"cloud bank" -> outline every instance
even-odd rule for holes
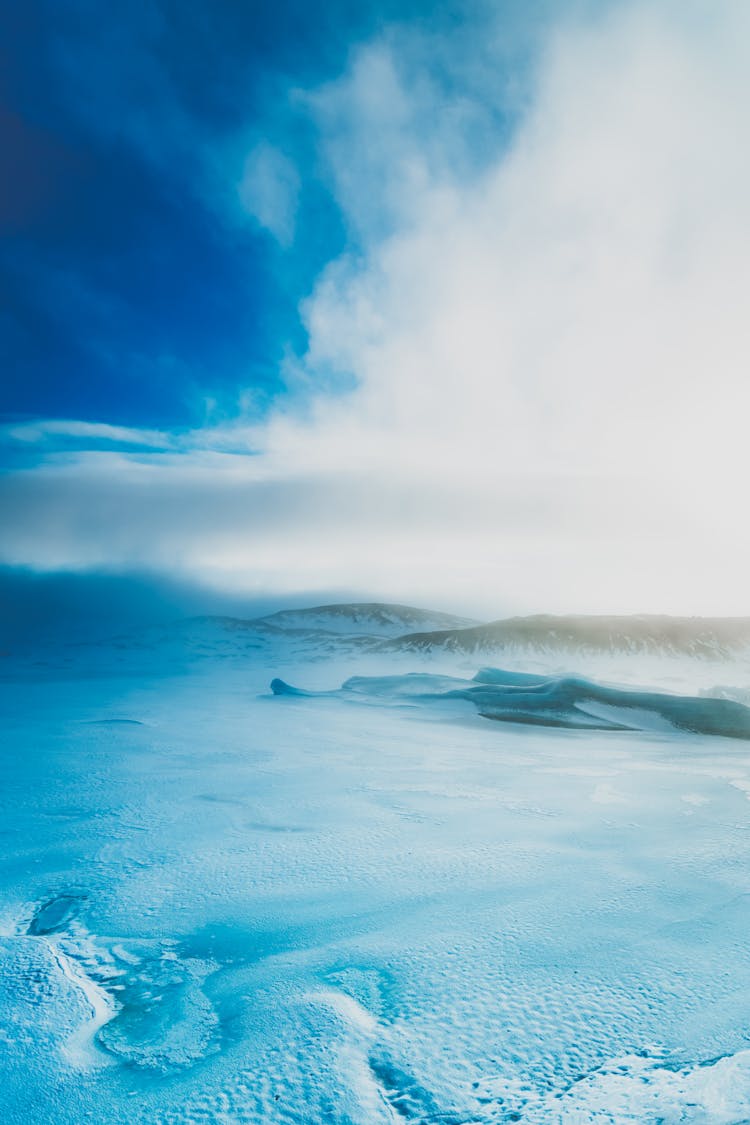
[[[288,399],[260,422],[240,419],[169,438],[169,447],[113,450],[86,447],[86,428],[67,427],[68,446],[1,480],[2,562],[39,569],[144,568],[201,578],[225,589],[285,592],[355,586],[385,597],[441,602],[480,611],[579,610],[750,613],[750,540],[744,497],[750,467],[747,293],[750,289],[750,153],[744,143],[750,123],[750,12],[744,4],[722,2],[625,4],[549,26],[522,93],[510,87],[502,63],[502,26],[463,36],[455,59],[449,41],[410,31],[392,32],[354,52],[347,72],[321,89],[296,93],[295,104],[318,128],[320,164],[348,232],[348,251],[329,264],[302,307],[309,349],[287,363]],[[267,146],[248,163],[248,206],[284,243],[292,242],[298,173]],[[39,423],[34,438],[42,449],[61,426]]]

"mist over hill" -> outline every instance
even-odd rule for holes
[[[415,632],[385,642],[383,647],[406,651],[425,652],[442,650],[459,653],[567,652],[599,654],[604,653],[645,653],[707,657],[728,657],[750,647],[750,617],[678,617],[655,615],[611,616],[607,615],[571,616],[534,615],[526,617],[516,617],[464,628]]]
[[[481,623],[445,611],[396,603],[340,601],[306,607],[282,608],[257,616],[215,613],[186,617],[179,613],[180,606],[170,602],[150,604],[151,621],[136,607],[133,613],[110,622],[99,611],[105,593],[97,587],[91,609],[99,629],[95,632],[76,625],[87,620],[82,588],[62,616],[58,606],[42,602],[36,614],[25,613],[23,604],[16,605],[12,629],[5,631],[0,651],[1,667],[9,670],[20,660],[40,665],[76,667],[89,664],[164,668],[219,659],[241,662],[265,652],[270,663],[281,657],[312,661],[362,654],[381,660],[429,657],[442,660],[487,659],[510,666],[552,661],[557,670],[588,670],[590,658],[645,656],[711,661],[729,660],[750,654],[750,618],[677,617],[640,615],[627,616],[533,615]],[[50,631],[37,629],[40,611],[51,619]],[[161,609],[161,620],[153,620]]]
[[[437,630],[449,631],[479,625],[476,620],[440,611],[398,604],[375,602],[360,603],[337,603],[300,609],[284,610],[253,620],[250,625],[287,631],[316,631],[340,634],[356,633],[397,637],[418,628],[422,631],[431,632]]]

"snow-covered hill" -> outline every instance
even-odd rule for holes
[[[383,647],[400,651],[478,654],[567,654],[588,655],[615,654],[645,654],[722,659],[750,650],[750,618],[715,618],[636,615],[630,616],[565,616],[538,615],[512,618],[464,628],[413,632],[385,642]]]
[[[455,670],[475,659],[521,670],[589,675],[593,672],[614,681],[636,682],[647,672],[643,661],[647,656],[653,665],[644,681],[653,686],[661,673],[677,663],[691,665],[694,690],[725,682],[725,662],[750,663],[750,618],[608,617],[557,617],[544,615],[477,624],[444,612],[401,605],[375,602],[337,604],[282,611],[252,620],[229,616],[202,616],[90,639],[58,636],[44,644],[16,644],[0,659],[0,674],[63,672],[107,675],[114,671],[162,674],[208,663],[244,665],[260,661],[272,669],[295,660],[307,663],[364,656],[382,662],[425,658]]]
[[[359,634],[382,637],[396,637],[403,634],[417,631],[452,630],[478,625],[478,621],[439,611],[398,604],[371,602],[334,604],[293,610],[284,610],[250,622],[252,626],[289,631],[310,631],[341,634]]]

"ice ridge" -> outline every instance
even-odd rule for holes
[[[739,702],[720,698],[679,695],[605,685],[582,677],[538,675],[484,667],[471,680],[432,674],[411,674],[374,677],[351,677],[335,692],[308,692],[276,678],[271,682],[273,695],[302,697],[339,696],[373,701],[429,704],[453,700],[472,702],[482,717],[499,721],[568,728],[623,731],[678,730],[693,733],[750,740],[750,709]]]

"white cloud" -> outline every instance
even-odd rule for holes
[[[749,466],[750,383],[745,372],[750,336],[744,301],[750,286],[750,72],[747,55],[750,9],[722,2],[625,4],[596,18],[552,29],[536,69],[536,85],[512,138],[494,134],[487,50],[476,57],[482,80],[443,88],[395,37],[359,52],[344,78],[309,97],[335,193],[357,248],[328,268],[304,308],[311,344],[298,372],[312,389],[319,370],[354,375],[357,388],[346,396],[310,395],[303,412],[278,411],[261,425],[192,435],[192,452],[146,459],[84,459],[65,470],[40,469],[10,481],[10,524],[3,557],[42,566],[109,564],[177,565],[226,585],[285,589],[359,585],[378,593],[486,608],[749,612],[750,537],[744,496]],[[220,456],[199,450],[240,448],[245,441],[253,456]],[[484,149],[470,160],[464,136],[483,137]]]
[[[299,175],[293,163],[280,150],[265,142],[261,142],[252,149],[245,161],[242,179],[239,188],[240,201],[245,209],[261,226],[269,231],[283,247],[291,246],[294,238],[296,213],[300,186]]]
[[[74,442],[100,442],[156,448],[169,448],[173,443],[172,436],[163,431],[159,431],[74,420],[60,419],[38,419],[30,422],[0,425],[0,437],[14,441],[32,444],[43,443],[51,439],[67,438]]]

